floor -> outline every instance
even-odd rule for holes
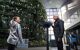
[[[32,48],[16,48],[16,50],[47,50],[46,47],[34,47]],[[57,50],[57,47],[50,47],[49,50]],[[80,46],[79,45],[78,50],[80,50]],[[6,49],[0,49],[1,50],[8,50]],[[66,50],[65,48],[64,50]],[[72,50],[72,49],[71,48],[71,50]]]
[[[46,47],[35,47],[33,48],[16,48],[16,50],[46,50]],[[49,50],[57,50],[57,47],[56,47],[51,48],[50,46]],[[8,50],[6,49],[0,49],[1,50]]]

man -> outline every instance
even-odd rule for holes
[[[53,27],[52,25],[54,32],[55,38],[58,49],[59,50],[63,50],[63,44],[62,39],[64,32],[64,21],[61,20],[61,18],[60,20],[58,16],[54,16],[53,19],[55,20],[54,25]]]
[[[20,24],[19,24],[21,20],[20,21],[20,17],[16,16],[14,16],[12,20],[10,22],[10,31],[9,36],[7,40],[8,46],[8,50],[15,50],[15,48],[18,42],[23,43],[22,37],[22,33]]]
[[[74,50],[78,50],[77,45],[77,35],[75,31],[73,33],[72,31],[69,37],[70,43],[70,47],[74,49]]]

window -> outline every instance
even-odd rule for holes
[[[58,15],[58,9],[54,8],[49,8],[51,9],[46,9],[47,17],[48,21],[54,22],[52,21],[54,21],[53,18],[54,15]],[[55,40],[54,31],[53,33],[53,28],[51,26],[49,29],[49,40]]]

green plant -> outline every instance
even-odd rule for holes
[[[21,25],[23,29],[23,35],[24,38],[27,38],[31,41],[35,40],[36,41],[39,39],[41,40],[45,38],[41,37],[44,35],[44,29],[41,25],[40,26],[41,22],[45,21],[46,17],[46,13],[44,8],[42,4],[37,0],[25,0],[25,2],[24,2],[20,0],[10,0],[4,1],[5,0],[1,1],[0,2],[0,29],[9,29],[9,21],[13,18],[11,17],[15,15],[20,16],[21,20]],[[4,24],[5,26],[6,27],[3,26]],[[5,34],[7,32],[6,30]],[[28,28],[26,29],[23,28]],[[39,37],[38,39],[37,36]]]

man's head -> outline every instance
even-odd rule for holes
[[[13,19],[15,21],[18,23],[20,23],[20,21],[21,21],[19,16],[14,16]]]
[[[54,21],[55,20],[59,19],[59,17],[57,16],[53,16]]]

